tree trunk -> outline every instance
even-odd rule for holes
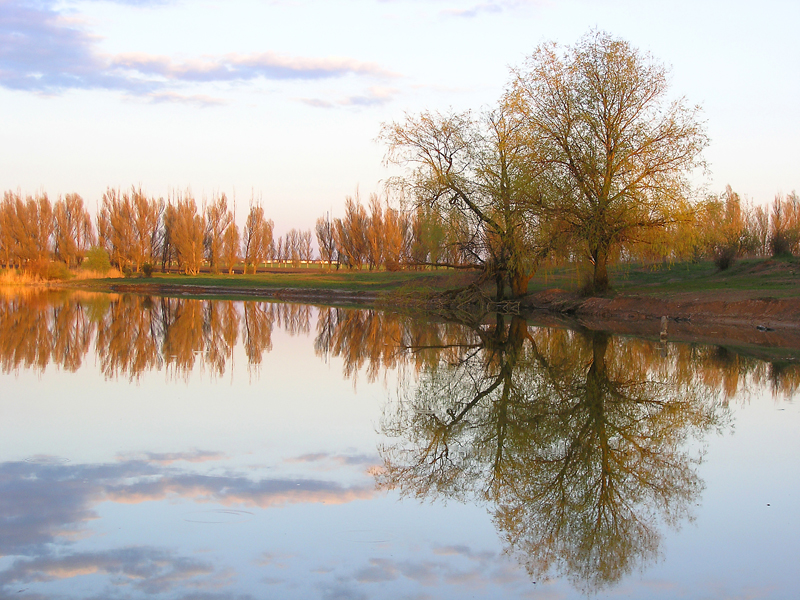
[[[496,293],[496,300],[499,302],[503,301],[505,297],[505,278],[504,274],[501,270],[495,271]]]
[[[514,298],[520,298],[527,295],[528,288],[528,284],[532,277],[532,273],[531,275],[520,269],[514,269],[509,274],[512,293]]]
[[[591,293],[603,293],[609,290],[609,282],[607,270],[608,252],[607,248],[600,246],[593,250],[592,257],[594,264],[594,269]]]

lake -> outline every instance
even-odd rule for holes
[[[800,407],[794,399],[800,382],[799,352],[764,348],[732,348],[615,336],[604,332],[545,326],[509,315],[457,322],[370,310],[290,304],[0,289],[0,598],[282,598],[360,599],[365,598],[800,598],[796,565],[800,550]]]

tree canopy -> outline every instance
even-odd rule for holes
[[[588,258],[594,266],[591,289],[600,293],[608,288],[607,262],[624,245],[642,241],[647,230],[662,228],[685,215],[689,194],[688,174],[703,163],[699,155],[708,142],[697,107],[689,107],[683,99],[668,101],[667,68],[625,41],[599,31],[588,32],[576,45],[562,49],[553,43],[541,45],[513,75],[509,87],[494,109],[475,117],[470,113],[425,113],[383,126],[381,137],[388,147],[386,161],[408,167],[406,174],[395,180],[416,204],[443,210],[454,207],[470,219],[472,226],[468,244],[476,262],[498,281],[498,296],[502,296],[506,281],[515,296],[524,295],[539,262],[557,247]]]
[[[634,241],[649,229],[664,227],[680,216],[689,196],[688,173],[703,164],[700,155],[708,142],[697,106],[688,106],[684,98],[668,101],[668,70],[649,55],[641,53],[627,42],[600,31],[591,31],[574,46],[562,50],[555,44],[542,44],[514,74],[507,101],[516,108],[525,127],[530,161],[540,168],[542,186],[546,188],[544,212],[559,221],[580,252],[585,250],[594,268],[591,290],[601,292],[608,288],[607,263],[613,252]]]

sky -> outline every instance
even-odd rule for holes
[[[704,154],[709,169],[695,183],[707,193],[720,193],[726,185],[758,204],[800,187],[800,117],[800,49],[796,37],[800,2],[787,0],[738,1],[516,0],[15,0],[0,0],[0,188],[24,193],[81,194],[93,212],[107,187],[140,186],[155,197],[190,188],[199,202],[221,192],[236,200],[237,220],[242,224],[251,198],[261,201],[278,234],[292,228],[312,228],[318,216],[342,216],[345,196],[383,191],[384,180],[395,172],[383,165],[384,148],[377,140],[381,125],[427,110],[484,110],[496,103],[515,68],[543,42],[571,45],[593,28],[624,39],[670,68],[670,96],[700,105],[711,142]]]

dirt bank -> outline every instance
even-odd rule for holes
[[[708,292],[669,299],[664,299],[641,296],[623,296],[608,298],[583,298],[567,292],[552,290],[527,297],[520,303],[524,313],[546,313],[566,316],[578,324],[589,328],[606,330],[616,333],[659,338],[662,327],[662,317],[667,316],[667,336],[669,340],[695,341],[719,344],[737,344],[800,349],[800,298],[753,298],[743,294],[724,294]]]

